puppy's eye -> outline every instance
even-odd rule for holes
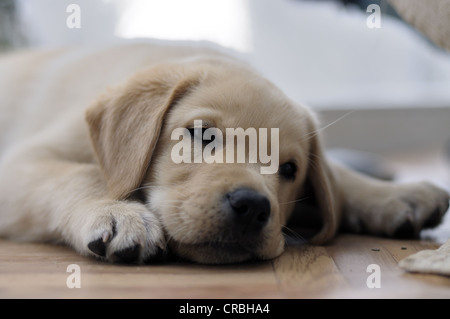
[[[286,162],[279,167],[279,174],[284,178],[290,180],[294,180],[296,175],[297,167],[294,163],[290,162]]]
[[[211,142],[212,141],[214,141],[215,137],[216,136],[212,135],[210,140],[208,139],[204,139],[204,134],[208,127],[202,127],[201,130],[201,134],[200,138],[202,139],[202,143],[205,144],[207,144]],[[188,130],[190,134],[192,139],[194,139],[196,137],[195,134],[195,128],[188,128]]]

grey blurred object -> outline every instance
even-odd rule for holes
[[[0,0],[0,51],[2,51],[23,46],[26,42],[25,37],[20,24],[17,12],[17,4],[15,0]]]
[[[388,0],[401,17],[417,29],[437,45],[445,49],[450,51],[450,0]]]
[[[326,151],[327,155],[338,162],[359,172],[372,177],[383,180],[392,180],[396,177],[394,171],[381,156],[372,153],[348,149],[340,148],[334,148]]]
[[[406,21],[412,25],[437,45],[449,51],[450,51],[450,0],[430,0],[426,1],[420,0],[388,0],[400,16]],[[446,157],[449,162],[450,160],[450,138],[445,146]]]
[[[450,163],[450,137],[447,141],[445,148],[445,152],[447,161],[449,161]]]

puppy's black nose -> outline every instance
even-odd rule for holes
[[[251,233],[258,232],[266,225],[269,219],[271,207],[268,198],[254,190],[247,188],[241,188],[229,193],[226,195],[227,203],[233,224],[236,230],[243,234],[249,232]]]

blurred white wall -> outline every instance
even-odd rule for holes
[[[232,48],[239,51],[246,52],[251,49],[250,18],[247,1],[239,0],[163,0],[136,0],[132,1],[121,2],[120,17],[115,32],[115,36],[126,38],[149,38],[169,40],[175,40],[210,41],[219,43],[223,46]]]
[[[117,20],[120,14],[117,10],[118,1],[98,0],[16,0],[21,13],[21,20],[25,25],[31,45],[41,47],[52,47],[64,45],[97,44],[95,43],[108,43],[115,40],[114,32],[117,24]],[[71,13],[65,12],[70,4],[77,4],[80,8],[80,12],[81,28],[69,28],[66,23]]]
[[[144,38],[176,40],[212,41],[243,53],[247,60],[279,86],[293,99],[321,109],[338,108],[429,107],[450,107],[450,55],[434,47],[411,28],[398,20],[382,15],[381,29],[369,29],[366,24],[368,13],[327,1],[260,0],[82,0],[20,0],[22,19],[27,25],[33,45],[49,46],[110,43],[121,39]],[[66,9],[70,3],[79,4],[81,11],[81,29],[69,29],[66,25],[67,14]]]
[[[398,107],[425,106],[429,104],[450,106],[450,56],[435,48],[405,24],[388,16],[382,16],[381,29],[369,29],[365,23],[369,14],[354,8],[345,8],[334,2],[320,1],[294,1],[250,0],[250,9],[252,21],[254,56],[255,64],[259,67],[275,81],[281,84],[287,93],[295,99],[302,99],[315,106],[327,107],[334,106],[350,108],[391,106]]]

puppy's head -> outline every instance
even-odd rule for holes
[[[283,230],[295,207],[295,203],[305,197],[306,188],[312,189],[320,210],[322,229],[313,237],[313,242],[323,242],[332,237],[337,227],[330,184],[331,177],[323,158],[317,136],[315,122],[310,112],[287,99],[275,86],[239,62],[221,59],[198,59],[153,67],[135,76],[123,86],[107,93],[101,100],[88,110],[87,118],[95,151],[106,178],[111,196],[117,199],[125,199],[138,190],[143,191],[148,208],[157,215],[164,228],[169,247],[179,256],[201,263],[228,263],[256,259],[271,259],[282,253],[285,245]]]

